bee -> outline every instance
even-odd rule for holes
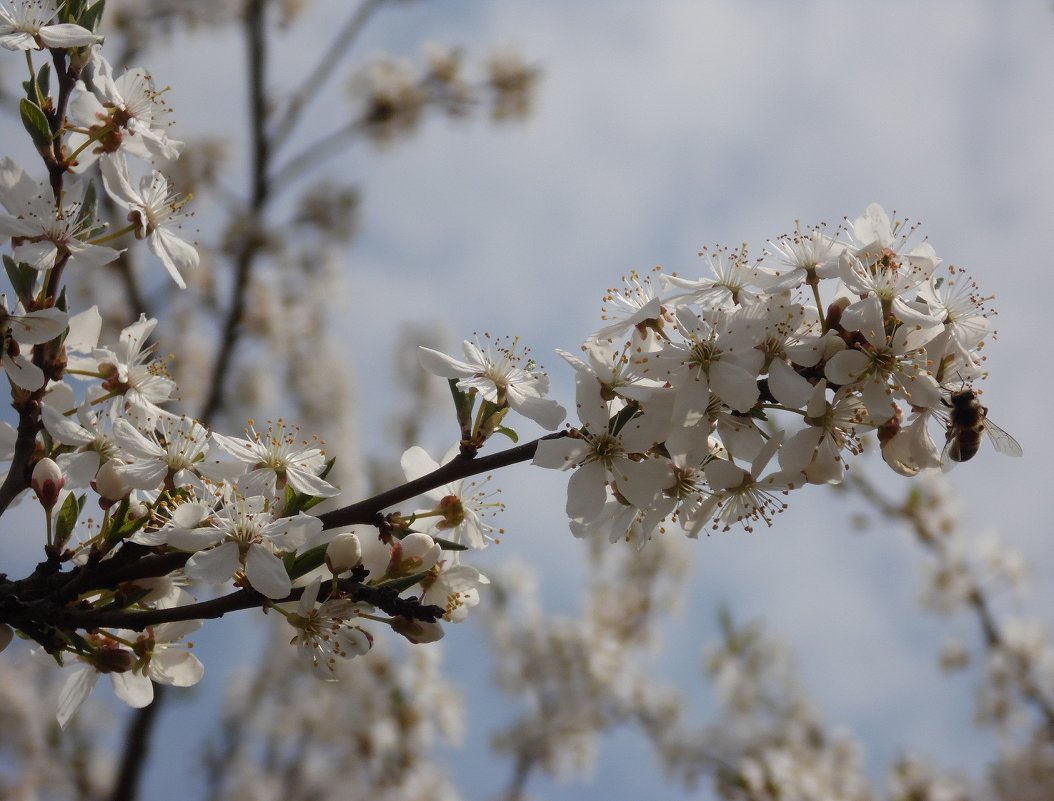
[[[942,401],[948,408],[947,416],[946,443],[942,457],[942,463],[946,469],[951,466],[950,462],[964,462],[972,458],[979,449],[983,432],[987,434],[993,445],[998,452],[1011,456],[1018,457],[1022,455],[1022,449],[1019,443],[1008,433],[987,418],[988,409],[980,403],[978,393],[970,387],[950,393],[949,399]]]

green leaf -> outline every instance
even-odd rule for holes
[[[123,587],[122,592],[118,594],[108,603],[95,607],[99,610],[121,610],[126,609],[134,605],[154,591],[150,588],[137,588],[131,591]]]
[[[610,419],[609,424],[609,432],[614,435],[619,433],[624,426],[640,411],[640,406],[636,401],[630,403]]]
[[[436,537],[433,538],[435,543],[439,544],[443,550],[452,551],[460,551],[469,550],[468,546],[448,540]]]
[[[131,507],[127,499],[120,504],[116,514],[110,518],[111,528],[107,536],[107,541],[112,543],[126,539],[133,535],[149,521],[150,516],[145,514],[135,518],[128,518],[128,512]]]
[[[301,495],[301,497],[305,497],[306,501],[300,505],[300,511],[305,512],[313,506],[318,506],[321,502],[330,500],[325,497],[311,497],[307,495]]]
[[[86,501],[86,494],[78,497],[71,493],[66,499],[61,508],[57,517],[55,541],[59,544],[64,544],[70,537]]]
[[[97,193],[94,181],[88,181],[86,183],[80,204],[80,208],[77,219],[79,224],[85,228],[94,225],[97,213]]]
[[[471,430],[472,410],[475,402],[476,390],[473,389],[468,392],[463,391],[457,387],[458,379],[448,379],[448,383],[454,402],[459,424],[463,431]]]
[[[291,486],[286,484],[282,517],[293,517],[298,513],[309,509],[325,501],[327,497],[316,497],[295,491]],[[325,479],[331,471],[336,461],[335,457],[327,461],[318,477]]]
[[[25,128],[30,135],[36,147],[41,150],[51,147],[52,133],[47,118],[39,106],[24,97],[19,104],[20,116]]]
[[[746,416],[748,417],[767,422],[769,418],[768,417],[765,410],[759,407],[755,407],[748,412]]]
[[[97,29],[105,8],[105,0],[98,0],[100,1],[87,8],[84,12],[80,14],[78,24],[94,33]]]
[[[295,558],[291,563],[287,563],[287,569],[291,579],[295,580],[320,566],[324,563],[326,550],[327,546],[321,545],[308,551]]]
[[[5,254],[3,258],[4,266],[13,289],[18,299],[27,304],[32,300],[35,286],[39,273],[29,265],[16,263],[11,257]]]
[[[397,578],[375,585],[379,588],[389,589],[400,592],[413,586],[419,583],[429,575],[429,571],[424,572],[401,578]]]
[[[296,515],[301,509],[299,495],[288,483],[284,489],[282,517],[291,517]]]
[[[519,442],[518,434],[511,428],[504,426],[499,426],[495,429],[496,433],[502,434],[510,439],[514,444]]]
[[[50,74],[51,66],[50,62],[44,62],[36,77],[36,99],[37,104],[42,106],[46,98],[48,98],[50,91]]]
[[[326,462],[323,470],[319,474],[318,478],[326,479],[329,474],[334,466],[336,461],[336,457],[333,457]]]

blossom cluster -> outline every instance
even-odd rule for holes
[[[202,623],[188,616],[201,607],[187,589],[217,587],[232,582],[287,618],[295,633],[292,642],[322,678],[335,678],[338,661],[366,653],[374,641],[363,620],[385,623],[413,642],[428,642],[443,636],[437,620],[460,621],[478,601],[477,588],[488,580],[474,568],[460,563],[457,551],[487,545],[486,499],[454,482],[427,494],[436,504],[409,516],[392,515],[381,538],[369,528],[339,533],[305,510],[340,491],[324,478],[333,464],[319,443],[304,440],[280,419],[259,432],[251,422],[243,437],[227,436],[164,409],[178,389],[146,341],[158,321],[144,318],[123,330],[116,348],[98,346],[99,314],[94,308],[70,318],[63,344],[70,377],[90,382],[81,394],[65,381],[50,381],[40,407],[44,456],[34,463],[31,485],[47,515],[49,557],[75,566],[70,585],[91,574],[92,567],[118,564],[131,569],[145,548],[159,555],[178,555],[177,570],[131,577],[114,590],[78,592],[70,597],[80,611],[120,608],[132,614],[169,611],[166,621],[140,632],[86,624],[87,636],[73,634],[45,645],[54,655],[73,654],[79,666],[68,679],[60,701],[59,722],[65,724],[87,696],[101,673],[109,674],[118,697],[135,707],[151,703],[153,682],[188,686],[203,677],[203,665],[180,641]],[[439,468],[421,448],[411,448],[402,458],[408,481]],[[83,530],[73,528],[90,490],[104,511],[103,520]],[[401,606],[403,592],[417,592],[416,603]],[[5,423],[10,442],[17,433]]]
[[[158,321],[144,318],[123,330],[116,348],[98,347],[99,315],[94,308],[70,318],[63,344],[71,377],[91,382],[82,394],[64,381],[50,381],[41,406],[43,456],[34,463],[31,484],[48,517],[48,554],[58,563],[70,562],[84,579],[96,565],[132,567],[145,548],[160,555],[182,555],[177,570],[128,578],[117,589],[70,594],[80,611],[119,607],[130,613],[169,610],[171,619],[141,633],[87,625],[88,636],[72,635],[45,645],[54,654],[72,653],[81,666],[69,676],[60,704],[59,719],[64,724],[83,701],[102,672],[110,675],[118,696],[134,707],[152,701],[151,681],[186,686],[200,680],[204,667],[179,641],[201,624],[186,617],[197,607],[187,587],[217,587],[231,581],[262,600],[265,607],[300,594],[297,603],[275,607],[295,629],[294,644],[323,679],[335,676],[336,660],[368,652],[374,636],[360,625],[365,618],[385,623],[415,643],[442,637],[436,618],[459,621],[478,600],[477,587],[487,581],[476,569],[459,563],[457,550],[485,546],[484,499],[474,506],[471,491],[461,502],[461,481],[430,492],[436,506],[390,522],[385,537],[324,529],[322,519],[304,511],[340,491],[324,478],[332,465],[319,443],[304,440],[280,419],[261,432],[251,422],[243,437],[224,436],[189,418],[164,411],[177,389],[146,340]],[[418,592],[418,609],[434,609],[423,620],[401,611],[397,600],[369,602],[367,588]],[[408,480],[439,467],[418,447],[403,455]],[[104,511],[103,520],[83,530],[73,528],[90,490]],[[339,576],[351,577],[358,594],[337,582]],[[387,606],[393,617],[381,617],[377,608]],[[9,442],[17,433],[6,423]],[[424,532],[435,528],[445,539]]]
[[[580,356],[559,352],[574,369],[579,424],[565,437],[541,441],[533,461],[544,467],[571,470],[566,511],[576,534],[645,541],[672,520],[694,537],[704,530],[767,522],[786,505],[781,497],[804,485],[840,482],[864,432],[876,430],[885,462],[900,475],[912,476],[954,458],[965,461],[973,451],[946,447],[972,436],[974,452],[982,431],[999,431],[998,449],[1019,456],[1020,446],[987,420],[973,390],[962,389],[984,376],[982,349],[991,313],[987,299],[958,267],[943,267],[930,243],[917,237],[917,227],[891,218],[874,203],[858,218],[830,234],[823,225],[771,240],[760,259],[749,259],[746,249],[702,252],[711,274],[695,279],[663,274],[644,277],[634,274],[605,298],[604,326],[583,343]],[[943,429],[944,454],[931,433],[933,418]]]
[[[308,511],[341,491],[327,479],[335,461],[316,438],[305,439],[281,419],[259,431],[251,421],[242,436],[225,436],[202,422],[171,411],[179,390],[150,339],[159,320],[142,315],[107,344],[97,307],[71,314],[63,283],[68,274],[94,272],[120,258],[125,240],[143,239],[180,289],[200,262],[196,246],[182,230],[188,198],[173,192],[164,171],[184,149],[169,133],[168,109],[148,70],[136,67],[117,73],[105,58],[98,30],[103,2],[29,0],[0,8],[0,47],[25,52],[31,74],[19,109],[47,174],[42,181],[8,157],[0,161],[0,235],[11,247],[4,260],[15,303],[0,296],[1,365],[11,385],[17,424],[0,423],[0,457],[10,465],[0,480],[0,513],[32,492],[44,512],[44,560],[25,580],[0,582],[6,611],[0,623],[0,650],[20,632],[61,665],[72,665],[59,699],[58,721],[66,726],[103,673],[109,675],[118,696],[135,708],[151,703],[154,683],[190,686],[201,679],[205,669],[185,639],[209,617],[252,606],[275,612],[291,625],[295,649],[323,679],[335,678],[339,662],[369,651],[374,640],[366,621],[388,626],[414,643],[441,638],[440,620],[460,621],[478,601],[477,589],[487,578],[458,560],[458,551],[486,546],[490,529],[476,513],[493,505],[456,481],[435,483],[434,505],[406,515],[381,516],[382,503],[364,517],[376,526],[358,534]],[[403,457],[409,480],[440,467],[417,447]],[[100,186],[112,205],[127,213],[127,225],[113,230],[100,213]],[[101,519],[84,510],[101,508]]]
[[[130,614],[169,611],[169,620],[140,632],[87,625],[88,633],[46,643],[48,651],[76,655],[79,666],[69,677],[60,702],[59,721],[65,723],[88,694],[100,674],[109,673],[118,696],[134,707],[152,701],[151,681],[186,686],[200,680],[204,667],[180,641],[201,623],[188,617],[196,607],[188,587],[217,587],[231,581],[268,605],[294,597],[294,583],[300,586],[298,602],[274,607],[294,626],[296,647],[324,679],[334,677],[337,658],[349,658],[369,651],[374,636],[360,625],[364,618],[383,622],[413,641],[429,641],[443,635],[435,619],[461,620],[478,599],[476,587],[487,579],[449,554],[429,534],[405,528],[382,539],[323,529],[323,521],[305,510],[340,491],[324,478],[332,463],[318,443],[304,440],[280,419],[261,432],[250,424],[244,437],[223,436],[194,420],[163,410],[177,388],[146,341],[157,320],[142,319],[123,331],[117,348],[99,347],[90,333],[99,331],[96,309],[72,317],[64,343],[72,377],[92,381],[80,399],[71,384],[51,381],[40,409],[46,454],[34,464],[32,487],[48,515],[48,552],[58,563],[70,562],[83,578],[96,566],[120,565],[131,569],[145,548],[160,555],[180,555],[177,571],[130,577],[114,589],[70,594],[80,611],[121,608]],[[454,519],[450,495],[444,495],[441,525],[449,549],[484,545],[481,525],[471,508]],[[430,619],[418,620],[389,601],[392,617],[379,616],[378,606],[365,600],[367,587],[386,588],[418,591],[421,607],[435,607]],[[104,511],[102,520],[84,530],[72,528],[91,491]],[[403,458],[410,472],[437,466],[414,450]],[[360,594],[337,588],[338,576],[353,577]],[[432,510],[421,510],[426,522]]]

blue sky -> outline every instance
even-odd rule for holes
[[[552,349],[573,349],[599,322],[599,297],[627,271],[661,265],[688,275],[702,274],[697,252],[705,245],[747,243],[758,253],[766,240],[804,224],[857,216],[872,200],[920,222],[940,257],[968,269],[985,292],[996,294],[998,339],[991,342],[985,399],[993,418],[1022,442],[1026,458],[1011,461],[987,449],[951,475],[978,530],[995,529],[1027,556],[1035,574],[1027,611],[1054,610],[1044,459],[1052,434],[1045,410],[1053,383],[1041,364],[1026,364],[1045,344],[1051,255],[1046,246],[1054,210],[1053,12],[1048,2],[803,0],[795,3],[731,0],[632,2],[466,1],[401,5],[379,16],[360,52],[417,52],[423,39],[466,46],[471,61],[492,44],[510,44],[543,70],[534,115],[521,125],[431,122],[415,140],[377,153],[360,145],[339,166],[366,191],[361,236],[347,256],[349,293],[335,328],[348,339],[350,363],[361,372],[362,441],[374,454],[386,453],[376,426],[397,380],[377,343],[406,320],[435,321],[456,341],[477,331],[522,335],[552,372],[555,396],[570,403],[572,380]],[[995,750],[992,739],[969,730],[972,699],[966,682],[940,677],[934,661],[938,643],[950,631],[973,634],[969,621],[937,622],[916,611],[919,550],[903,533],[881,525],[854,534],[847,523],[852,508],[811,487],[771,529],[694,542],[696,566],[688,608],[711,610],[726,602],[743,618],[762,617],[774,633],[797,648],[803,677],[829,718],[863,738],[870,771],[877,776],[902,749],[920,749],[945,766],[973,769]],[[521,555],[537,566],[554,613],[571,613],[584,552],[565,530],[562,477],[521,468],[506,491],[508,535],[495,556]],[[220,31],[178,40],[178,50],[147,61],[160,83],[172,83],[177,135],[214,130],[208,98],[234,91],[242,66],[241,48]],[[507,772],[484,757],[493,699],[477,660],[479,633],[466,622],[446,651],[455,674],[471,679],[469,744],[450,761],[468,798],[481,798],[497,789]],[[649,768],[631,737],[619,736],[605,753],[593,787],[533,788],[549,799],[660,796]],[[697,676],[701,644],[717,634],[713,613],[674,620],[670,632],[682,645],[669,654],[669,673],[687,684]],[[275,73],[296,69],[341,2],[319,3],[275,56]],[[183,715],[170,715],[162,734],[175,737]],[[209,682],[221,683],[223,663],[209,663]],[[157,798],[173,765],[154,774]]]

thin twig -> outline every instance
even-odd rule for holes
[[[304,175],[314,167],[335,155],[346,150],[357,135],[366,129],[361,120],[354,120],[306,147],[274,172],[274,185],[286,185],[298,176]]]
[[[1054,705],[1036,682],[1029,664],[1007,647],[1007,641],[998,621],[992,612],[990,602],[978,583],[976,582],[965,600],[976,616],[987,649],[992,652],[1002,650],[1013,660],[1022,697],[1033,706],[1043,719],[1048,736],[1054,740]],[[869,480],[856,471],[850,475],[850,479],[862,496],[873,504],[885,516],[906,522],[920,543],[929,550],[939,554],[944,546],[941,535],[929,527],[910,502],[898,504],[883,496]]]
[[[373,524],[382,510],[415,497],[430,490],[457,480],[532,459],[540,441],[568,436],[566,431],[560,431],[503,451],[483,457],[467,458],[459,455],[429,474],[354,504],[319,515],[324,530],[357,524]]]
[[[335,65],[350,49],[372,15],[385,0],[364,0],[348,19],[319,59],[315,67],[292,97],[282,117],[275,125],[271,139],[272,145],[276,149],[281,147],[301,117],[301,112],[320,92],[328,78],[335,74]]]
[[[133,801],[137,796],[137,790],[140,774],[149,752],[153,730],[163,704],[161,703],[167,691],[165,685],[155,684],[153,702],[145,707],[134,710],[130,717],[125,737],[125,744],[121,762],[112,792],[109,801]]]
[[[130,249],[123,249],[111,266],[117,271],[124,289],[126,301],[135,314],[144,314],[149,318],[154,316],[140,286]],[[115,220],[118,216],[118,208],[109,193],[103,192],[101,202],[108,219]]]
[[[250,170],[252,184],[246,225],[248,234],[237,255],[229,309],[221,329],[219,349],[208,384],[208,395],[198,417],[206,426],[224,404],[224,391],[235,349],[241,334],[241,324],[256,258],[263,245],[260,230],[263,212],[270,198],[269,172],[271,147],[266,131],[267,111],[266,80],[267,44],[265,10],[266,0],[249,0],[246,7],[244,28],[247,40],[251,163]]]

